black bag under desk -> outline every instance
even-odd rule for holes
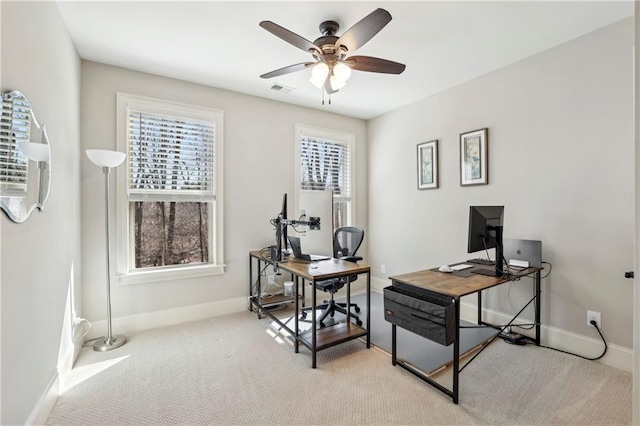
[[[445,346],[450,345],[455,339],[455,307],[451,298],[435,294],[426,290],[417,289],[396,284],[383,289],[384,295],[384,312],[385,320],[400,327]]]

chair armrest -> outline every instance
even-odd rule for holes
[[[343,260],[352,262],[356,262],[364,259],[360,256],[343,256],[345,257],[340,257],[340,260]]]

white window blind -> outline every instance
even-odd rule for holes
[[[2,112],[0,124],[0,191],[18,194],[27,192],[28,170],[28,160],[18,148],[18,143],[24,142],[28,142],[31,129],[31,119],[30,106],[26,100],[17,98],[2,100]]]
[[[301,177],[301,190],[332,190],[335,196],[346,198],[351,197],[351,159],[350,144],[303,136],[300,141]]]
[[[130,201],[164,201],[168,200],[185,201],[215,201],[216,128],[214,122],[202,121],[149,113],[129,108],[127,128],[128,150],[128,195]]]

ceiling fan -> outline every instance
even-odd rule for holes
[[[312,42],[270,21],[262,21],[259,25],[276,36],[293,45],[312,54],[314,61],[300,63],[284,67],[261,75],[260,77],[266,79],[298,71],[312,67],[310,82],[330,95],[336,92],[343,87],[350,76],[352,70],[392,74],[401,74],[405,69],[406,65],[388,60],[367,56],[347,56],[366,43],[391,21],[392,17],[388,11],[378,8],[351,27],[339,37],[336,34],[339,29],[339,24],[334,21],[324,21],[319,26],[322,36]]]

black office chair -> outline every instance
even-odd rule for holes
[[[333,245],[333,257],[347,261],[356,262],[363,258],[355,255],[364,238],[364,230],[356,227],[340,227],[334,232]],[[338,302],[334,302],[334,295],[347,284],[347,277],[342,277],[323,281],[317,281],[315,288],[330,293],[331,299],[315,307],[324,311],[318,320],[321,328],[325,326],[324,321],[328,316],[333,317],[336,311],[355,319],[357,325],[362,325],[362,320],[348,309],[346,303]],[[305,320],[307,313],[313,307],[304,307],[301,312],[301,319]],[[353,308],[356,313],[361,311],[356,303],[350,303],[348,308]],[[359,275],[353,274],[348,277],[351,282],[355,281]]]

